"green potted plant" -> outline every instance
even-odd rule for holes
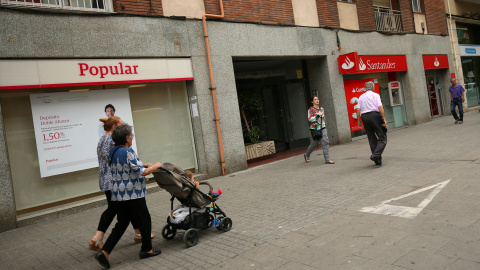
[[[239,103],[241,116],[247,128],[247,132],[245,136],[247,140],[254,144],[260,142],[260,138],[264,131],[257,126],[251,126],[252,121],[248,122],[245,110],[253,111],[254,112],[263,109],[262,101],[258,97],[252,90],[244,90],[239,92],[238,96],[239,100]]]
[[[246,142],[250,142],[245,145],[246,156],[248,160],[268,155],[275,153],[275,148],[274,141],[261,141],[261,137],[264,133],[262,129],[257,126],[253,126],[253,120],[249,121],[246,114],[255,115],[259,111],[263,109],[262,100],[257,96],[253,90],[245,90],[243,91],[239,91],[238,94],[241,117],[242,118],[247,130],[246,134],[244,136]]]

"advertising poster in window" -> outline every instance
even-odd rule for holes
[[[41,178],[45,177],[98,167],[97,150],[97,144],[103,133],[103,125],[98,119],[107,117],[105,110],[106,105],[111,104],[115,108],[114,115],[120,117],[126,123],[133,125],[132,115],[128,89],[114,89],[112,90],[65,92],[53,93],[30,94],[30,98],[35,132],[35,136],[40,168]],[[134,138],[132,147],[136,152],[136,143]],[[106,111],[112,113],[110,106]]]
[[[358,127],[358,123],[357,119],[356,110],[358,107],[358,100],[361,95],[365,92],[365,83],[370,81],[374,82],[374,93],[380,94],[379,88],[378,79],[374,78],[370,78],[368,79],[346,80],[344,82],[345,93],[350,125],[351,132],[357,131],[363,129]]]

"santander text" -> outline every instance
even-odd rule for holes
[[[369,60],[367,60],[367,65],[369,70],[382,69],[380,70],[395,69],[396,62],[390,62],[390,59],[387,59],[387,62],[379,62],[373,63]]]

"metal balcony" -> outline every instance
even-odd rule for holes
[[[30,8],[62,9],[65,10],[81,11],[96,12],[113,12],[112,1],[110,0],[0,0],[2,6],[10,6]]]
[[[399,32],[403,32],[402,26],[401,15],[400,11],[387,8],[378,7],[374,7],[375,20],[376,24],[377,31]]]

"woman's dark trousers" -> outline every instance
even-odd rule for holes
[[[123,235],[128,226],[131,221],[135,221],[139,226],[142,238],[142,244],[141,251],[147,252],[152,249],[151,230],[151,217],[147,207],[145,198],[140,198],[140,199],[112,202],[114,205],[117,212],[117,222],[106,242],[102,249],[105,250],[109,255],[113,249]]]

